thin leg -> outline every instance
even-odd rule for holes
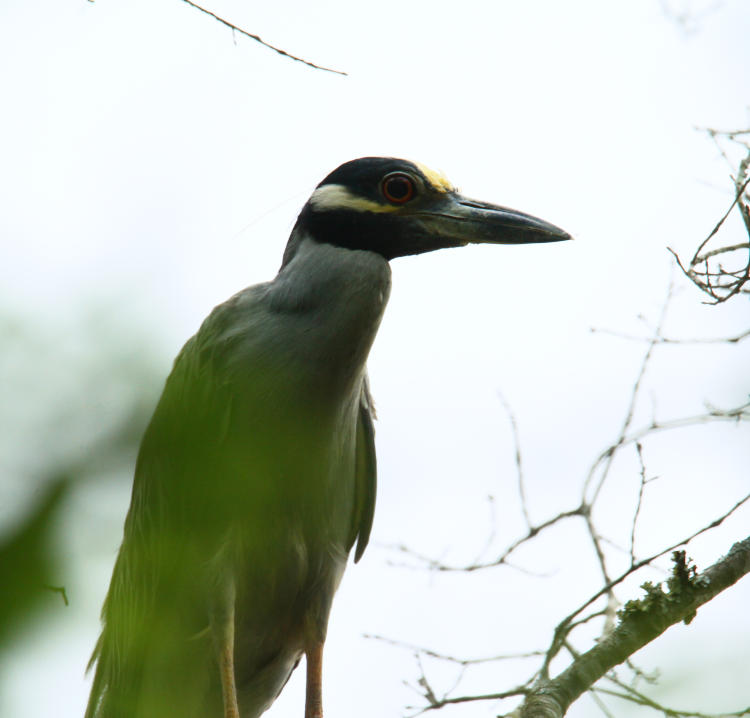
[[[224,718],[240,718],[236,691],[234,663],[234,630],[235,626],[234,591],[229,589],[223,597],[222,605],[220,611],[215,611],[212,620],[212,626],[218,658],[224,710]]]
[[[323,718],[322,699],[322,670],[323,640],[317,639],[308,643],[305,651],[306,655],[306,695],[305,718]]]
[[[240,718],[236,692],[234,666],[234,631],[233,610],[232,612],[232,622],[228,629],[228,639],[221,648],[219,654],[219,661],[224,710],[224,718]]]

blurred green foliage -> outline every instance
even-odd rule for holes
[[[156,399],[161,381],[155,341],[137,329],[101,312],[95,316],[63,323],[44,322],[37,317],[0,317],[0,387],[3,398],[0,413],[0,547],[0,650],[12,649],[13,640],[48,613],[65,611],[69,600],[75,600],[67,589],[73,558],[65,555],[61,538],[66,508],[74,494],[116,474],[119,480],[130,482],[133,457]]]
[[[70,480],[68,476],[61,476],[51,482],[42,498],[15,528],[0,541],[0,584],[3,588],[0,592],[0,645],[6,645],[6,641],[15,631],[24,626],[42,607],[49,607],[53,598],[61,605],[68,602],[62,585],[59,592],[53,590],[54,581],[58,579],[56,567],[59,559],[55,556],[52,524],[67,492]]]

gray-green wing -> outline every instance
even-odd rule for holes
[[[357,428],[356,461],[355,520],[354,526],[357,540],[354,561],[358,562],[364,552],[369,540],[373,521],[376,497],[377,473],[374,432],[374,421],[375,413],[367,379],[364,380],[361,394]]]
[[[230,462],[215,459],[227,455],[227,427],[232,411],[232,391],[221,368],[221,353],[229,344],[223,328],[233,315],[233,301],[218,307],[178,355],[153,417],[143,437],[137,461],[130,509],[125,524],[124,537],[103,611],[103,631],[90,662],[97,665],[86,718],[140,718],[159,714],[164,718],[201,715],[201,702],[211,687],[182,679],[179,674],[212,676],[210,658],[212,654],[204,591],[210,580],[206,566],[223,528],[211,502]],[[173,635],[195,635],[184,644],[176,645]],[[179,691],[162,677],[171,676]],[[160,676],[163,687],[152,683]]]

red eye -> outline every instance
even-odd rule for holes
[[[387,200],[395,204],[403,204],[409,201],[414,196],[415,190],[415,185],[413,180],[409,175],[402,173],[396,172],[388,175],[383,179],[382,186],[382,193]]]

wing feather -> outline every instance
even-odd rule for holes
[[[212,552],[220,547],[222,528],[211,503],[223,466],[216,459],[226,447],[227,429],[231,421],[232,391],[222,362],[231,351],[232,337],[228,331],[237,302],[232,300],[216,308],[195,336],[188,341],[176,359],[139,450],[129,511],[125,522],[123,539],[102,613],[103,630],[88,666],[97,665],[86,718],[130,718],[156,715],[184,717],[199,713],[209,685],[190,685],[178,679],[180,671],[184,675],[213,675],[199,665],[212,655],[207,627],[206,594],[211,581],[209,566]],[[153,676],[174,675],[181,690],[153,685]],[[196,639],[176,646],[173,636],[196,635]]]
[[[361,392],[357,431],[356,456],[355,520],[357,543],[354,559],[355,563],[360,560],[369,541],[373,521],[376,497],[377,473],[374,424],[375,412],[367,378],[365,378]]]

